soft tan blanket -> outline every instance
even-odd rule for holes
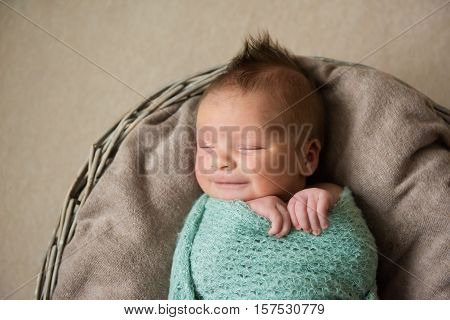
[[[450,161],[450,133],[448,125],[436,115],[429,98],[384,72],[361,66],[350,67],[336,61],[298,57],[309,77],[319,86],[334,79],[320,90],[328,115],[326,143],[318,175],[320,179],[350,186],[379,247],[379,265],[377,275],[378,294],[381,299],[450,299],[449,255]],[[78,214],[78,223],[74,238],[65,248],[53,299],[167,299],[170,272],[176,237],[193,202],[201,193],[193,172],[195,149],[195,131],[187,129],[182,123],[194,125],[198,96],[180,105],[173,105],[167,109],[173,116],[162,110],[151,115],[132,131],[119,148],[116,157],[97,184]],[[182,161],[185,168],[182,173],[175,171],[177,161]]]

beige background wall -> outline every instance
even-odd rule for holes
[[[448,1],[443,0],[359,1],[235,1],[156,1],[86,1],[26,1],[0,0],[0,286],[0,298],[19,299],[32,298],[37,274],[52,231],[58,218],[64,197],[79,168],[87,158],[90,145],[124,113],[136,105],[147,95],[167,84],[191,74],[225,62],[238,50],[245,35],[266,27],[272,36],[297,54],[323,56],[355,62],[368,55],[362,62],[394,75],[420,90],[441,105],[450,106],[450,69],[450,10],[448,5],[400,35],[405,30]],[[373,51],[398,36],[377,52]],[[41,30],[37,25],[48,31],[51,35]]]

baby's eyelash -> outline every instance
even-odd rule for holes
[[[258,146],[242,146],[237,148],[240,150],[261,150],[266,148],[259,146]],[[214,146],[202,145],[197,146],[202,149],[210,149],[214,148]]]
[[[242,147],[239,149],[244,150],[260,150],[265,148],[262,147]]]
[[[240,145],[239,147],[243,148],[252,149],[259,149],[264,147],[260,145]]]

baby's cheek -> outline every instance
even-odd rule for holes
[[[260,173],[262,168],[261,159],[260,159],[256,157],[243,157],[241,161],[241,171],[245,174],[253,174]]]
[[[281,154],[273,152],[269,152],[271,153],[264,154],[266,155],[260,159],[260,171],[261,173],[267,175],[265,176],[279,175],[284,173],[286,165],[286,161],[285,157]]]
[[[195,164],[195,168],[196,174],[211,174],[213,166],[212,157],[208,155],[201,154],[197,154]]]
[[[199,185],[204,192],[208,192],[210,187],[209,185],[209,181],[204,174],[204,171],[200,170],[199,167],[198,163],[196,161],[195,172],[196,179]]]

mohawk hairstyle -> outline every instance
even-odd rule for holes
[[[313,83],[303,72],[298,62],[297,57],[271,39],[268,31],[264,31],[255,38],[250,35],[245,39],[243,47],[239,53],[230,60],[224,73],[218,76],[203,93],[200,102],[211,92],[228,87],[235,87],[241,90],[243,94],[256,91],[261,91],[268,94],[278,102],[274,108],[278,108],[277,116],[288,122],[313,124],[310,138],[317,138],[323,146],[324,134],[324,109],[319,95],[315,92]]]

